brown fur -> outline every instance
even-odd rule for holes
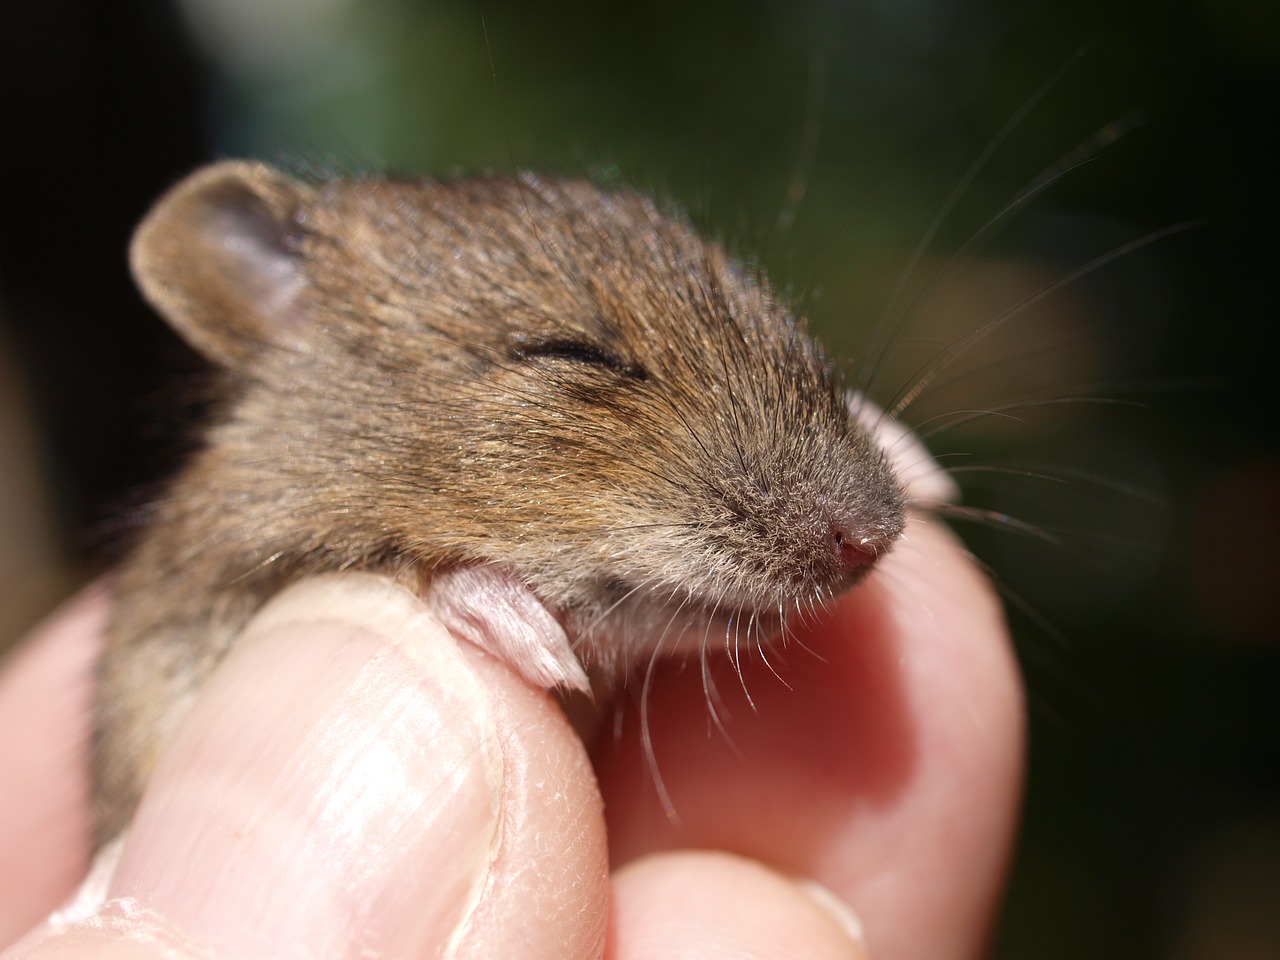
[[[304,184],[255,163],[224,163],[196,174],[164,198],[139,230],[133,249],[134,273],[148,298],[191,342],[227,369],[227,390],[202,450],[177,479],[116,582],[119,605],[98,699],[98,836],[108,838],[127,822],[152,763],[199,687],[251,613],[285,583],[307,573],[356,567],[425,576],[462,564],[502,564],[552,611],[594,676],[618,676],[682,631],[705,643],[761,639],[779,615],[820,604],[864,569],[848,550],[883,553],[903,529],[903,498],[884,453],[856,422],[814,343],[769,287],[644,197],[583,182],[501,179],[438,183],[366,179]]]

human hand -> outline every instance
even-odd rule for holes
[[[442,635],[407,595],[370,578],[316,581],[293,588],[263,611],[209,684],[153,780],[99,903],[44,923],[7,956],[279,956],[632,957],[860,957],[846,903],[858,912],[870,957],[965,958],[980,954],[994,912],[1016,813],[1022,750],[1022,700],[998,607],[984,582],[944,530],[919,521],[871,581],[841,600],[829,621],[803,633],[778,669],[790,689],[755,655],[740,658],[751,710],[727,665],[715,673],[727,737],[712,730],[699,670],[663,667],[649,694],[648,749],[634,714],[600,737],[594,764],[550,697],[525,685],[501,664]],[[0,807],[0,944],[21,933],[67,895],[87,861],[88,674],[109,601],[94,593],[80,599],[12,659],[0,679],[0,763],[7,772]],[[649,776],[649,749],[680,821],[668,818]]]

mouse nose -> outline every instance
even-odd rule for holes
[[[851,530],[848,526],[832,521],[829,526],[829,541],[838,563],[848,572],[858,571],[873,564],[881,552],[882,544],[870,537],[861,536]]]

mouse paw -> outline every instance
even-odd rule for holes
[[[546,689],[560,687],[590,694],[590,682],[563,629],[544,604],[517,578],[499,565],[454,568],[433,576],[424,593],[424,599],[436,615],[454,635],[473,643],[499,658],[533,685]]]

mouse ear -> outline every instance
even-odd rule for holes
[[[292,243],[299,230],[296,219],[310,188],[261,163],[228,161],[197,171],[162,197],[135,232],[130,251],[130,266],[143,295],[190,344],[216,363],[237,367],[267,344],[284,342],[299,313],[297,300],[306,283],[300,256]]]

